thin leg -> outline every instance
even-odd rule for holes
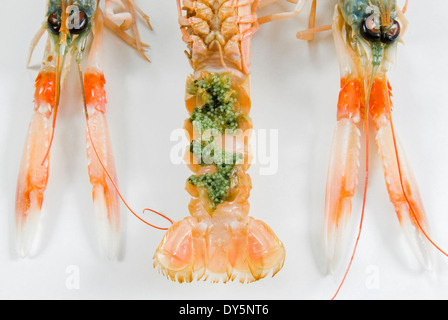
[[[46,24],[43,24],[39,30],[33,38],[31,43],[27,60],[27,66],[28,68],[35,48],[39,42],[46,30]]]
[[[112,31],[122,40],[128,45],[137,50],[138,50],[137,44],[137,40],[124,31],[117,25],[111,20],[107,17],[103,17],[105,26]],[[143,48],[147,48],[150,46],[149,45],[142,42],[140,42],[140,46]]]
[[[313,0],[310,13],[309,18],[308,30],[312,30],[315,29],[316,12],[317,8],[317,0]],[[301,39],[309,41],[312,41],[314,38],[314,34],[316,33],[309,33],[307,37]]]
[[[314,39],[314,35],[317,33],[323,32],[325,31],[329,31],[332,29],[332,25],[324,25],[324,26],[313,28],[301,31],[298,32],[296,36],[298,39],[310,41]]]
[[[402,11],[404,15],[407,11],[408,5],[408,0],[406,0],[405,4],[402,10]]]
[[[400,40],[406,32],[408,27],[408,21],[405,16],[405,12],[399,9],[398,10],[398,18],[401,23],[401,27]],[[405,10],[405,9],[406,8],[402,9]]]
[[[266,23],[274,21],[282,20],[290,18],[295,16],[299,14],[303,8],[306,3],[306,0],[298,0],[296,6],[293,11],[289,12],[284,12],[273,14],[258,18],[258,22],[260,25]]]
[[[258,8],[262,8],[274,3],[275,3],[280,0],[260,0],[258,6]]]
[[[299,39],[304,40],[311,41],[314,39],[314,35],[321,32],[328,31],[332,29],[332,25],[326,25],[318,27],[315,27],[316,14],[317,8],[317,0],[313,0],[309,17],[308,29],[301,31],[298,32],[296,36]]]
[[[136,4],[134,0],[130,0],[130,2],[135,9],[142,17],[146,22],[150,30],[153,30],[152,26],[150,22],[149,16],[145,14],[141,8]]]
[[[124,41],[136,49],[145,60],[150,61],[145,54],[147,45],[142,42],[139,35],[136,18],[136,11],[144,18],[150,29],[153,29],[149,21],[149,17],[137,6],[133,0],[125,0],[126,6],[122,0],[106,0],[106,15],[104,18],[104,24],[115,33]],[[113,11],[112,4],[114,2],[119,4],[122,9],[127,9],[129,12],[116,13]],[[125,31],[130,29],[132,32],[132,36],[128,35]],[[117,25],[114,21],[122,21],[121,26]]]
[[[280,0],[259,0],[258,8],[262,8],[274,3],[278,2]],[[286,0],[287,2],[297,4],[299,0]]]
[[[130,13],[128,12],[115,13],[112,4],[114,3],[118,4],[121,8],[123,10],[127,9],[126,8],[126,7],[121,0],[106,0],[105,3],[105,10],[106,16],[110,19],[114,21],[121,21],[122,25],[121,26],[123,30],[125,30],[129,29],[131,23],[132,17]]]
[[[135,8],[130,0],[126,0],[126,2],[128,6],[129,12],[132,18],[131,21],[131,25],[130,27],[136,40],[137,49],[140,54],[149,62],[151,61],[146,57],[145,52],[141,44],[138,27],[137,26]]]

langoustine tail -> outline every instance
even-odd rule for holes
[[[185,282],[202,279],[214,282],[224,282],[236,280],[243,282],[252,282],[276,273],[282,268],[285,256],[285,251],[283,245],[272,230],[264,222],[248,217],[249,209],[248,197],[252,186],[251,179],[246,172],[250,165],[251,159],[249,143],[252,125],[249,115],[250,106],[249,77],[240,79],[229,73],[212,73],[203,71],[187,79],[186,107],[191,116],[184,124],[191,144],[186,153],[185,160],[194,174],[187,180],[186,189],[193,198],[188,206],[191,216],[173,225],[164,237],[154,256],[155,264],[163,274],[174,281]]]
[[[42,67],[35,81],[34,108],[34,113],[29,126],[21,163],[17,184],[15,207],[16,235],[16,248],[19,255],[23,257],[28,255],[35,241],[39,223],[42,215],[41,211],[45,192],[47,186],[49,171],[50,148],[52,143],[58,103],[59,99],[60,81],[60,59],[56,57],[51,43],[47,41]]]
[[[189,217],[174,224],[165,235],[154,256],[155,264],[159,271],[173,281],[184,282],[190,282],[194,280],[207,280],[213,282],[239,281],[243,283],[256,281],[270,275],[274,275],[282,268],[285,257],[284,247],[275,234],[264,222],[249,217],[243,220],[228,217],[212,218],[207,222],[201,221],[193,217]]]
[[[333,139],[327,181],[325,204],[325,222],[324,243],[326,251],[327,267],[330,273],[334,272],[347,245],[348,233],[351,223],[352,201],[358,181],[359,162],[361,146],[361,133],[359,128],[361,116],[360,111],[360,82],[356,80],[349,80],[343,79],[338,106],[338,120]]]
[[[97,223],[97,227],[100,245],[106,257],[112,260],[118,258],[120,247],[120,209],[119,194],[115,184],[117,179],[112,149],[109,134],[106,115],[106,103],[105,78],[101,67],[102,53],[103,17],[100,11],[96,14],[96,22],[94,32],[94,39],[85,72],[83,73],[79,64],[78,69],[83,89],[83,98],[87,124],[86,134],[88,167],[88,171],[92,188],[92,195]]]
[[[417,258],[426,269],[431,269],[433,264],[433,247],[429,241],[429,228],[424,208],[414,176],[404,151],[394,131],[391,116],[391,96],[389,84],[385,76],[375,80],[372,87],[371,106],[371,113],[374,121],[376,132],[376,139],[383,166],[384,173],[386,184],[390,199],[394,206],[397,216],[407,238]]]
[[[117,180],[115,166],[111,146],[105,112],[105,98],[103,89],[104,83],[104,75],[98,70],[89,69],[86,73],[84,79],[84,83],[87,94],[87,108],[89,116],[88,122],[87,139],[88,172],[92,186],[92,195],[94,206],[100,243],[107,257],[112,260],[117,258],[119,252],[120,234],[120,209],[119,196],[106,173],[105,168],[115,183]],[[94,100],[89,97],[95,97]]]
[[[16,220],[16,246],[18,254],[23,257],[28,255],[34,242],[40,219],[42,214],[41,212],[45,190],[47,185],[49,169],[49,157],[43,160],[51,139],[51,127],[52,119],[37,111],[33,116],[29,128],[26,142],[21,164],[17,185],[15,212]]]

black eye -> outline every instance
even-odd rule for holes
[[[394,21],[391,27],[387,28],[382,28],[382,30],[381,41],[386,44],[390,44],[396,41],[400,34],[401,29],[400,24],[396,21]]]
[[[69,29],[70,33],[75,34],[80,34],[85,31],[88,26],[88,18],[85,12],[81,10],[79,10],[79,11],[70,16],[70,20]]]
[[[57,14],[55,13],[53,13],[49,15],[47,22],[48,30],[52,33],[56,35],[58,35],[60,31],[61,26],[61,22]]]
[[[381,30],[379,20],[377,16],[373,15],[372,15],[363,19],[361,23],[360,30],[361,35],[367,40],[372,42],[377,41],[381,39]]]

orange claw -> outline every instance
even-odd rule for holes
[[[334,272],[341,256],[341,252],[347,241],[346,235],[349,225],[352,207],[352,201],[358,181],[359,155],[360,157],[361,141],[360,124],[363,117],[361,110],[361,94],[360,81],[356,79],[350,80],[342,79],[338,105],[338,111],[337,115],[338,121],[333,138],[331,154],[328,173],[325,203],[325,244],[327,260],[327,267],[330,272]]]
[[[383,166],[384,173],[386,184],[390,199],[393,204],[400,223],[417,257],[424,267],[431,270],[433,255],[433,249],[427,239],[429,231],[425,212],[415,179],[404,152],[393,129],[391,115],[392,102],[391,101],[391,89],[385,75],[382,77],[376,78],[373,83],[370,101],[370,113],[374,122],[376,133],[376,139]]]
[[[87,132],[87,145],[88,171],[93,189],[92,192],[98,226],[100,241],[109,259],[116,259],[119,250],[120,228],[120,220],[119,197],[111,181],[106,173],[106,169],[112,181],[116,181],[116,172],[110,142],[105,112],[106,99],[104,86],[105,82],[104,75],[100,70],[93,68],[89,68],[86,72],[84,78],[84,89],[86,105],[88,116],[89,132]]]
[[[52,133],[52,121],[51,117],[53,110],[56,85],[56,71],[52,68],[42,69],[36,79],[35,86],[35,112],[30,123],[28,131],[17,183],[16,202],[15,212],[16,218],[16,226],[17,248],[19,255],[23,257],[27,255],[31,249],[36,233],[41,214],[44,193],[47,185],[49,169],[49,158],[45,156],[50,144]]]

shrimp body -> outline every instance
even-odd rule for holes
[[[93,201],[97,218],[99,239],[104,253],[109,259],[114,259],[118,256],[120,236],[120,226],[119,199],[111,181],[116,179],[116,174],[106,118],[106,102],[105,79],[102,67],[102,52],[103,26],[108,27],[131,46],[137,49],[143,55],[145,45],[141,43],[135,28],[135,11],[141,11],[133,1],[128,1],[126,6],[120,1],[113,1],[129,11],[127,15],[115,14],[111,8],[112,0],[48,0],[45,21],[33,41],[30,52],[30,59],[34,48],[44,33],[48,34],[42,66],[35,83],[34,112],[29,128],[18,177],[15,208],[17,248],[19,256],[27,256],[34,245],[49,175],[50,153],[55,127],[61,91],[73,60],[77,64],[82,91],[82,100],[87,122],[87,145],[88,171],[92,188]],[[80,67],[85,54],[88,56],[85,68]],[[104,1],[107,13],[104,15],[100,5]],[[134,31],[132,36],[125,32],[126,28]],[[118,20],[124,23],[119,27],[113,20]]]
[[[186,15],[182,15],[180,0],[178,6],[180,23],[183,37],[189,48],[188,57],[194,73],[187,79],[186,92],[186,107],[191,117],[185,121],[185,128],[191,144],[185,155],[186,162],[194,173],[186,182],[186,189],[192,197],[189,206],[190,216],[174,224],[165,235],[154,256],[156,267],[170,279],[180,282],[205,279],[215,282],[234,280],[249,282],[260,279],[270,274],[274,275],[282,268],[285,257],[284,247],[273,231],[263,222],[248,216],[249,210],[248,198],[252,186],[250,177],[246,172],[250,165],[250,150],[248,142],[252,128],[252,123],[249,113],[251,105],[250,96],[250,36],[258,29],[255,0],[183,0]]]
[[[341,74],[341,88],[338,101],[337,118],[338,122],[335,131],[327,181],[325,214],[326,218],[326,245],[329,270],[334,270],[343,250],[345,233],[350,220],[353,198],[357,184],[362,130],[366,135],[366,150],[368,159],[369,120],[373,123],[376,140],[382,163],[389,198],[393,204],[399,221],[417,257],[425,268],[431,268],[432,260],[432,249],[428,235],[427,219],[413,174],[394,130],[392,119],[392,90],[387,77],[387,73],[395,58],[398,40],[403,36],[407,23],[403,13],[394,0],[339,0],[335,10],[332,28]],[[366,165],[367,177],[369,168],[367,160]],[[367,180],[364,193],[367,189]]]

